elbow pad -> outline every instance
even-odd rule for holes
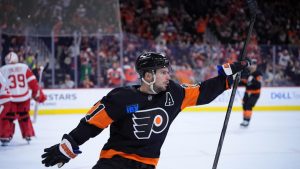
[[[90,124],[86,122],[85,118],[82,118],[79,123],[78,126],[69,133],[79,146],[91,138],[95,137],[103,131],[103,129],[97,127]]]

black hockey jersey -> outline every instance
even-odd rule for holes
[[[262,74],[261,72],[257,70],[251,73],[250,73],[249,69],[248,71],[243,71],[241,78],[241,84],[244,86],[246,86],[246,93],[251,94],[260,94],[261,84],[262,78]]]
[[[110,137],[100,153],[100,158],[111,158],[116,155],[117,155],[144,163],[156,166],[160,155],[160,150],[165,139],[170,126],[175,118],[185,107],[197,105],[206,104],[210,102],[227,89],[229,89],[232,83],[232,77],[219,76],[195,85],[180,85],[172,81],[171,80],[166,91],[155,94],[147,94],[139,91],[140,86],[122,87],[114,89],[93,106],[86,116],[86,122],[89,124],[97,127],[103,129],[110,125]]]

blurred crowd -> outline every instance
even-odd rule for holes
[[[118,34],[118,23],[106,14],[107,22],[101,21],[101,26],[91,15],[93,11],[97,11],[95,1],[91,0],[84,1],[68,0],[51,1],[47,0],[40,0],[37,4],[41,6],[41,10],[30,16],[46,15],[44,19],[52,23],[52,29],[59,36],[55,36],[55,67],[55,81],[53,86],[50,76],[53,71],[49,70],[45,72],[49,78],[43,81],[46,88],[70,88],[79,87],[83,88],[104,87],[113,87],[138,83],[138,76],[135,72],[134,67],[135,58],[144,51],[153,51],[165,53],[172,62],[172,75],[174,79],[183,83],[193,83],[207,79],[217,74],[216,65],[236,60],[240,53],[246,35],[249,22],[247,10],[243,0],[218,0],[214,1],[204,0],[199,1],[161,0],[119,0],[122,34]],[[257,0],[259,9],[253,33],[247,48],[247,56],[258,60],[258,67],[263,72],[264,80],[264,86],[300,86],[300,19],[299,2],[295,0],[282,1],[278,0]],[[10,14],[14,13],[15,22],[4,19],[0,21],[0,27],[2,31],[2,56],[10,51],[14,51],[20,56],[20,60],[26,63],[33,69],[39,69],[36,62],[39,53],[26,44],[26,35],[5,34],[6,30],[14,28],[18,32],[22,31],[23,27],[17,24],[19,22],[16,10],[27,3],[19,2],[19,6],[13,6],[14,3],[1,3],[1,18],[7,18]],[[69,15],[73,18],[69,25],[63,24],[64,18]],[[51,38],[39,37],[47,44],[51,44]],[[94,34],[97,27],[101,27],[102,34]],[[81,33],[74,33],[70,27],[77,27],[82,24],[76,31]],[[101,0],[96,3],[109,3]],[[48,20],[46,16],[51,16]]]

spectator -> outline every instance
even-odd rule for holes
[[[279,66],[281,70],[285,70],[287,68],[288,64],[291,60],[291,58],[287,50],[286,49],[282,52],[278,53],[279,57],[278,66]]]
[[[125,85],[130,85],[137,84],[138,82],[138,75],[135,70],[134,68],[134,64],[132,61],[130,64],[126,65],[124,65],[124,73],[125,81]]]
[[[85,88],[93,88],[94,86],[94,84],[90,79],[88,75],[85,75],[85,77],[82,83],[82,87]]]
[[[109,87],[120,87],[121,85],[122,80],[124,76],[121,68],[120,67],[119,62],[115,61],[114,61],[112,65],[112,68],[109,68],[107,71],[107,75],[108,83]]]
[[[66,73],[64,82],[60,87],[64,89],[65,88],[66,89],[70,88],[74,88],[75,84],[76,83],[72,80],[70,75],[68,73],[67,75]]]

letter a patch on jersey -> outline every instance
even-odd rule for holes
[[[174,105],[174,101],[170,92],[166,92],[166,99],[165,106],[170,106]]]

